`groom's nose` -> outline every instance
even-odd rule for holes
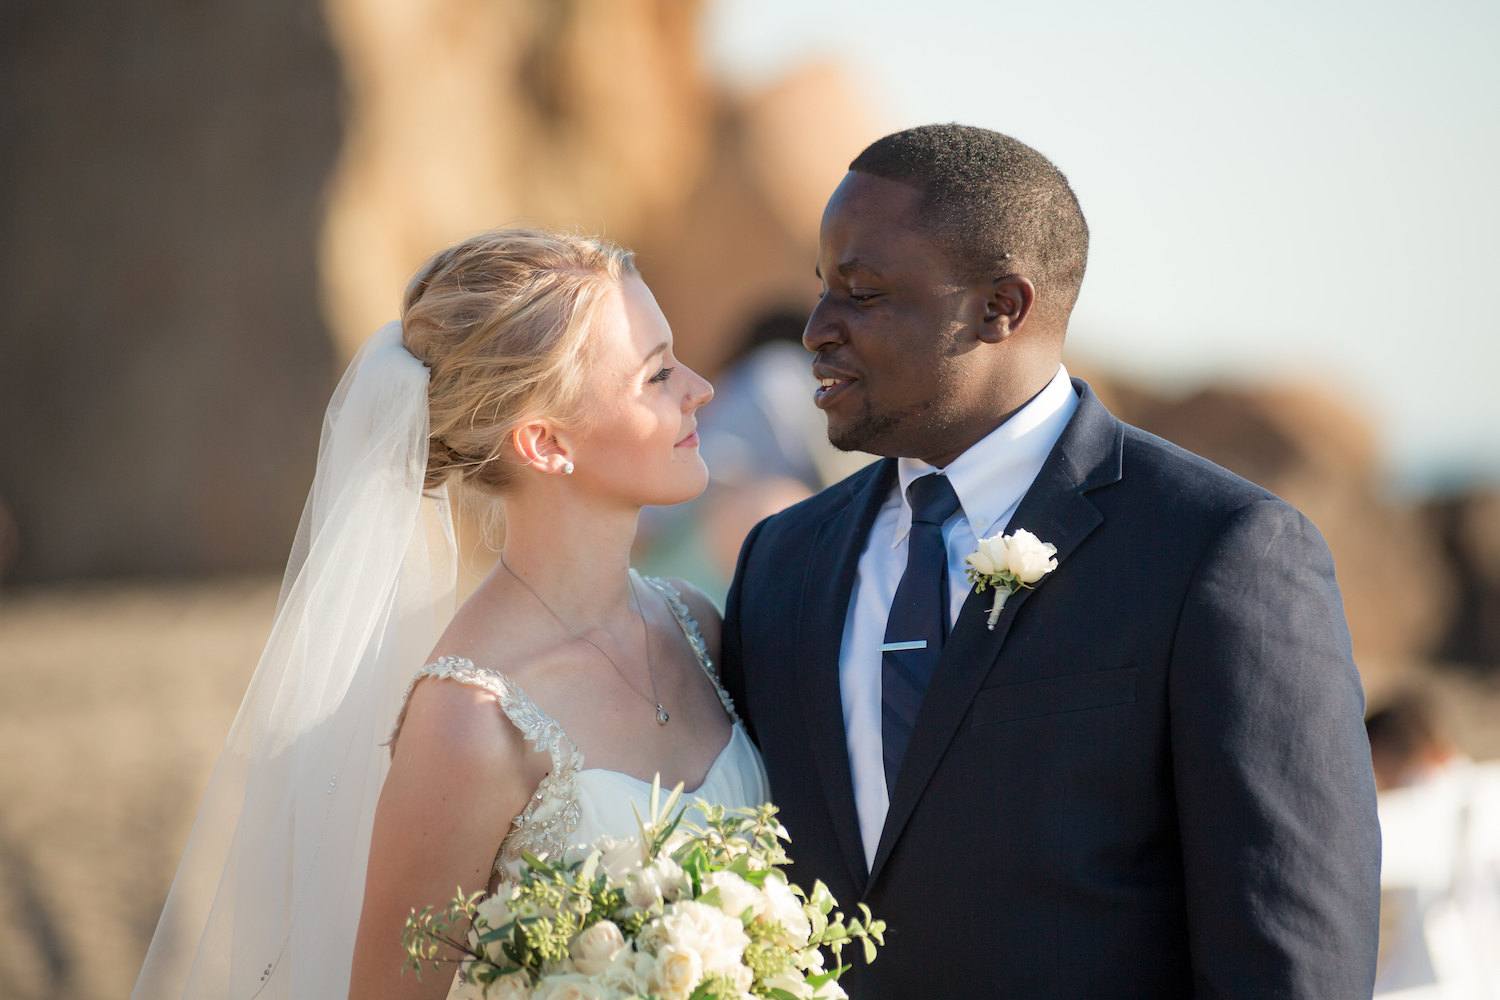
[[[846,333],[841,324],[830,317],[825,296],[814,309],[804,330],[802,341],[806,349],[816,353],[841,343],[846,339]]]

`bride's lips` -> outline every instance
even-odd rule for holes
[[[825,409],[832,405],[838,398],[848,392],[857,379],[849,374],[815,365],[812,371],[819,384],[814,393],[815,404],[821,409]]]
[[[675,447],[696,447],[699,443],[699,437],[695,429],[673,446]]]

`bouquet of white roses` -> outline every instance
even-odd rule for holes
[[[428,963],[441,970],[445,952],[458,953],[462,982],[454,996],[490,1000],[743,1000],[754,997],[793,1000],[844,998],[838,979],[848,967],[840,962],[843,946],[857,939],[871,962],[886,925],[860,903],[862,919],[845,920],[825,886],[818,881],[809,894],[787,880],[780,867],[788,862],[780,841],[788,838],[772,805],[734,810],[699,802],[703,826],[684,821],[680,785],[659,809],[660,787],[653,784],[650,821],[642,821],[639,836],[622,841],[605,840],[586,853],[572,851],[555,860],[525,854],[519,880],[505,882],[493,897],[458,895],[444,911],[413,912],[402,935],[412,969]]]

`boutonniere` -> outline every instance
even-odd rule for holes
[[[1019,529],[1010,535],[997,535],[978,541],[978,548],[965,559],[969,566],[966,572],[976,592],[981,593],[993,587],[996,593],[987,624],[992,631],[1009,596],[1024,587],[1028,589],[1057,567],[1056,546],[1042,541],[1028,530]]]

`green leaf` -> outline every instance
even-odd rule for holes
[[[670,814],[676,808],[682,797],[683,793],[684,783],[679,782],[673,790],[660,815]]]
[[[837,980],[847,966],[840,966],[835,969],[821,974],[806,976],[805,979],[806,983],[816,989],[826,984],[827,982]]]

